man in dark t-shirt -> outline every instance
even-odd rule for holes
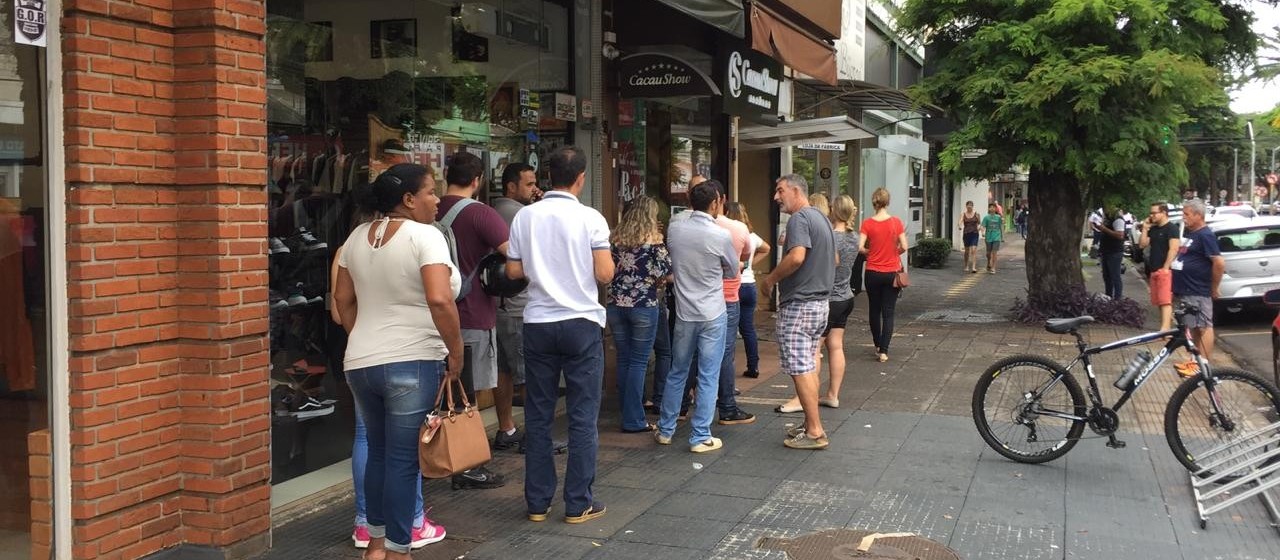
[[[1144,221],[1139,242],[1140,249],[1148,250],[1148,256],[1143,260],[1151,297],[1151,303],[1159,308],[1161,313],[1161,330],[1169,330],[1172,324],[1172,275],[1171,266],[1180,246],[1178,227],[1169,221],[1167,203],[1157,202],[1151,206],[1148,218]]]
[[[1221,255],[1216,237],[1205,223],[1205,208],[1202,201],[1195,200],[1184,203],[1183,218],[1186,229],[1176,257],[1171,264],[1173,275],[1172,291],[1176,302],[1190,304],[1198,308],[1198,313],[1187,314],[1184,318],[1185,325],[1191,329],[1194,342],[1206,360],[1210,358],[1214,345],[1213,314],[1213,300],[1219,298],[1219,285],[1225,269],[1225,261]],[[1180,374],[1186,377],[1195,376],[1199,365],[1193,360],[1176,366]]]

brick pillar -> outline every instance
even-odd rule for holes
[[[265,169],[264,3],[232,0],[67,0],[63,16],[71,359],[73,551],[76,558],[136,558],[177,545],[214,547],[229,557],[242,557],[265,548],[269,527],[270,501]]]
[[[51,438],[49,430],[44,429],[31,433],[27,436],[30,506],[31,560],[49,560],[52,552],[52,496],[53,490],[52,475]]]

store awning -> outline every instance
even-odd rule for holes
[[[741,0],[659,0],[660,2],[739,38],[745,38],[746,26],[743,4]]]
[[[841,104],[851,111],[866,110],[891,110],[922,113],[935,116],[941,116],[943,112],[940,108],[930,105],[923,105],[913,100],[903,91],[898,89],[856,80],[841,80],[834,85],[815,80],[808,79],[799,81],[830,100]]]
[[[876,133],[850,116],[832,116],[777,124],[777,126],[756,126],[742,127],[738,134],[739,149],[745,151],[769,149],[808,143],[841,143],[849,141],[876,137]]]
[[[829,84],[837,84],[837,70],[834,46],[794,26],[785,19],[754,3],[751,6],[751,41],[753,49],[768,55],[797,71]]]

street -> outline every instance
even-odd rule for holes
[[[1216,329],[1221,347],[1229,352],[1246,369],[1254,372],[1274,382],[1280,382],[1276,377],[1274,368],[1271,329],[1272,320],[1276,317],[1277,310],[1261,306],[1251,306],[1237,313],[1224,313],[1218,317]]]

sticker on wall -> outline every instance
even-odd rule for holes
[[[14,6],[14,22],[16,43],[45,47],[47,42],[47,2],[43,0],[16,0]]]

